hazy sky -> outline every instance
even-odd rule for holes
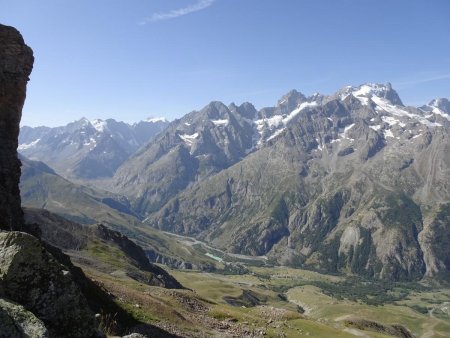
[[[367,82],[391,82],[406,104],[417,105],[426,103],[435,97],[450,97],[450,0],[0,0],[0,23],[17,27],[34,51],[36,59],[22,121],[23,125],[61,125],[84,116],[88,118],[111,118],[135,122],[150,116],[163,116],[172,119],[219,99],[225,103],[251,101],[257,108],[275,104],[279,97],[294,88],[308,95],[317,92],[329,94],[346,85],[357,85]]]

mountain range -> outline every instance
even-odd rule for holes
[[[31,160],[43,161],[64,177],[75,179],[97,179],[112,176],[116,170],[126,159],[168,125],[168,121],[162,118],[153,118],[130,125],[124,122],[118,122],[113,119],[89,121],[86,117],[65,126],[53,128],[45,127],[39,127],[33,128],[25,126],[20,130],[18,151]]]
[[[250,103],[225,105],[214,101],[199,111],[194,111],[174,121],[106,175],[110,177],[102,182],[102,187],[127,198],[130,210],[154,228],[195,237],[228,252],[253,255],[265,255],[277,264],[307,267],[330,272],[349,272],[376,278],[398,280],[445,275],[450,267],[450,235],[448,229],[450,218],[450,164],[449,160],[450,104],[447,99],[437,99],[421,107],[406,107],[391,85],[366,84],[356,87],[348,86],[331,95],[314,94],[308,97],[294,90],[282,97],[275,106],[258,110]]]

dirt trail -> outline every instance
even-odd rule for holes
[[[333,320],[337,321],[342,321],[344,320],[353,318],[353,315],[349,314],[345,315],[338,317]]]
[[[359,330],[350,328],[347,328],[343,330],[355,336],[368,338],[372,338],[370,336],[363,332]]]
[[[433,313],[433,312],[438,308],[434,307],[429,312],[430,321],[427,322],[423,324],[424,333],[422,334],[420,338],[430,338],[434,337],[436,331],[435,330],[436,325],[437,325],[442,322],[442,323],[446,323],[446,322],[440,319],[435,317]],[[446,302],[441,305],[441,307],[446,309],[450,306],[450,302]]]

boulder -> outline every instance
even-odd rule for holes
[[[0,297],[8,299],[23,305],[26,310],[30,311],[45,324],[51,336],[60,337],[92,337],[95,333],[95,326],[94,315],[89,308],[86,300],[79,288],[75,283],[70,272],[64,269],[44,247],[39,240],[28,234],[20,232],[1,232],[0,237]]]
[[[49,337],[48,332],[43,322],[32,313],[28,311],[21,305],[0,298],[0,337],[17,338],[44,338]]]

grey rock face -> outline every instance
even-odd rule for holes
[[[94,316],[87,304],[86,300],[73,280],[69,271],[65,271],[61,265],[49,254],[35,237],[24,233],[16,232],[0,233],[0,282],[1,286],[0,297],[9,299],[21,304],[26,309],[42,320],[49,331],[50,336],[63,337],[89,337],[94,334]]]
[[[0,337],[17,338],[45,338],[49,337],[48,331],[45,327],[43,322],[37,318],[30,312],[20,305],[0,298]]]
[[[437,207],[431,212],[431,216],[424,223],[424,228],[418,238],[424,253],[424,260],[426,263],[426,275],[430,277],[447,273],[450,269],[450,236],[449,232],[450,218],[450,202]]]
[[[18,186],[20,175],[20,162],[17,158],[17,139],[19,132],[19,123],[21,118],[22,110],[26,94],[26,85],[33,66],[33,54],[31,49],[25,45],[23,38],[17,30],[11,27],[5,26],[0,24],[0,229],[8,229],[19,228],[23,223],[23,217],[20,205],[20,196]]]

